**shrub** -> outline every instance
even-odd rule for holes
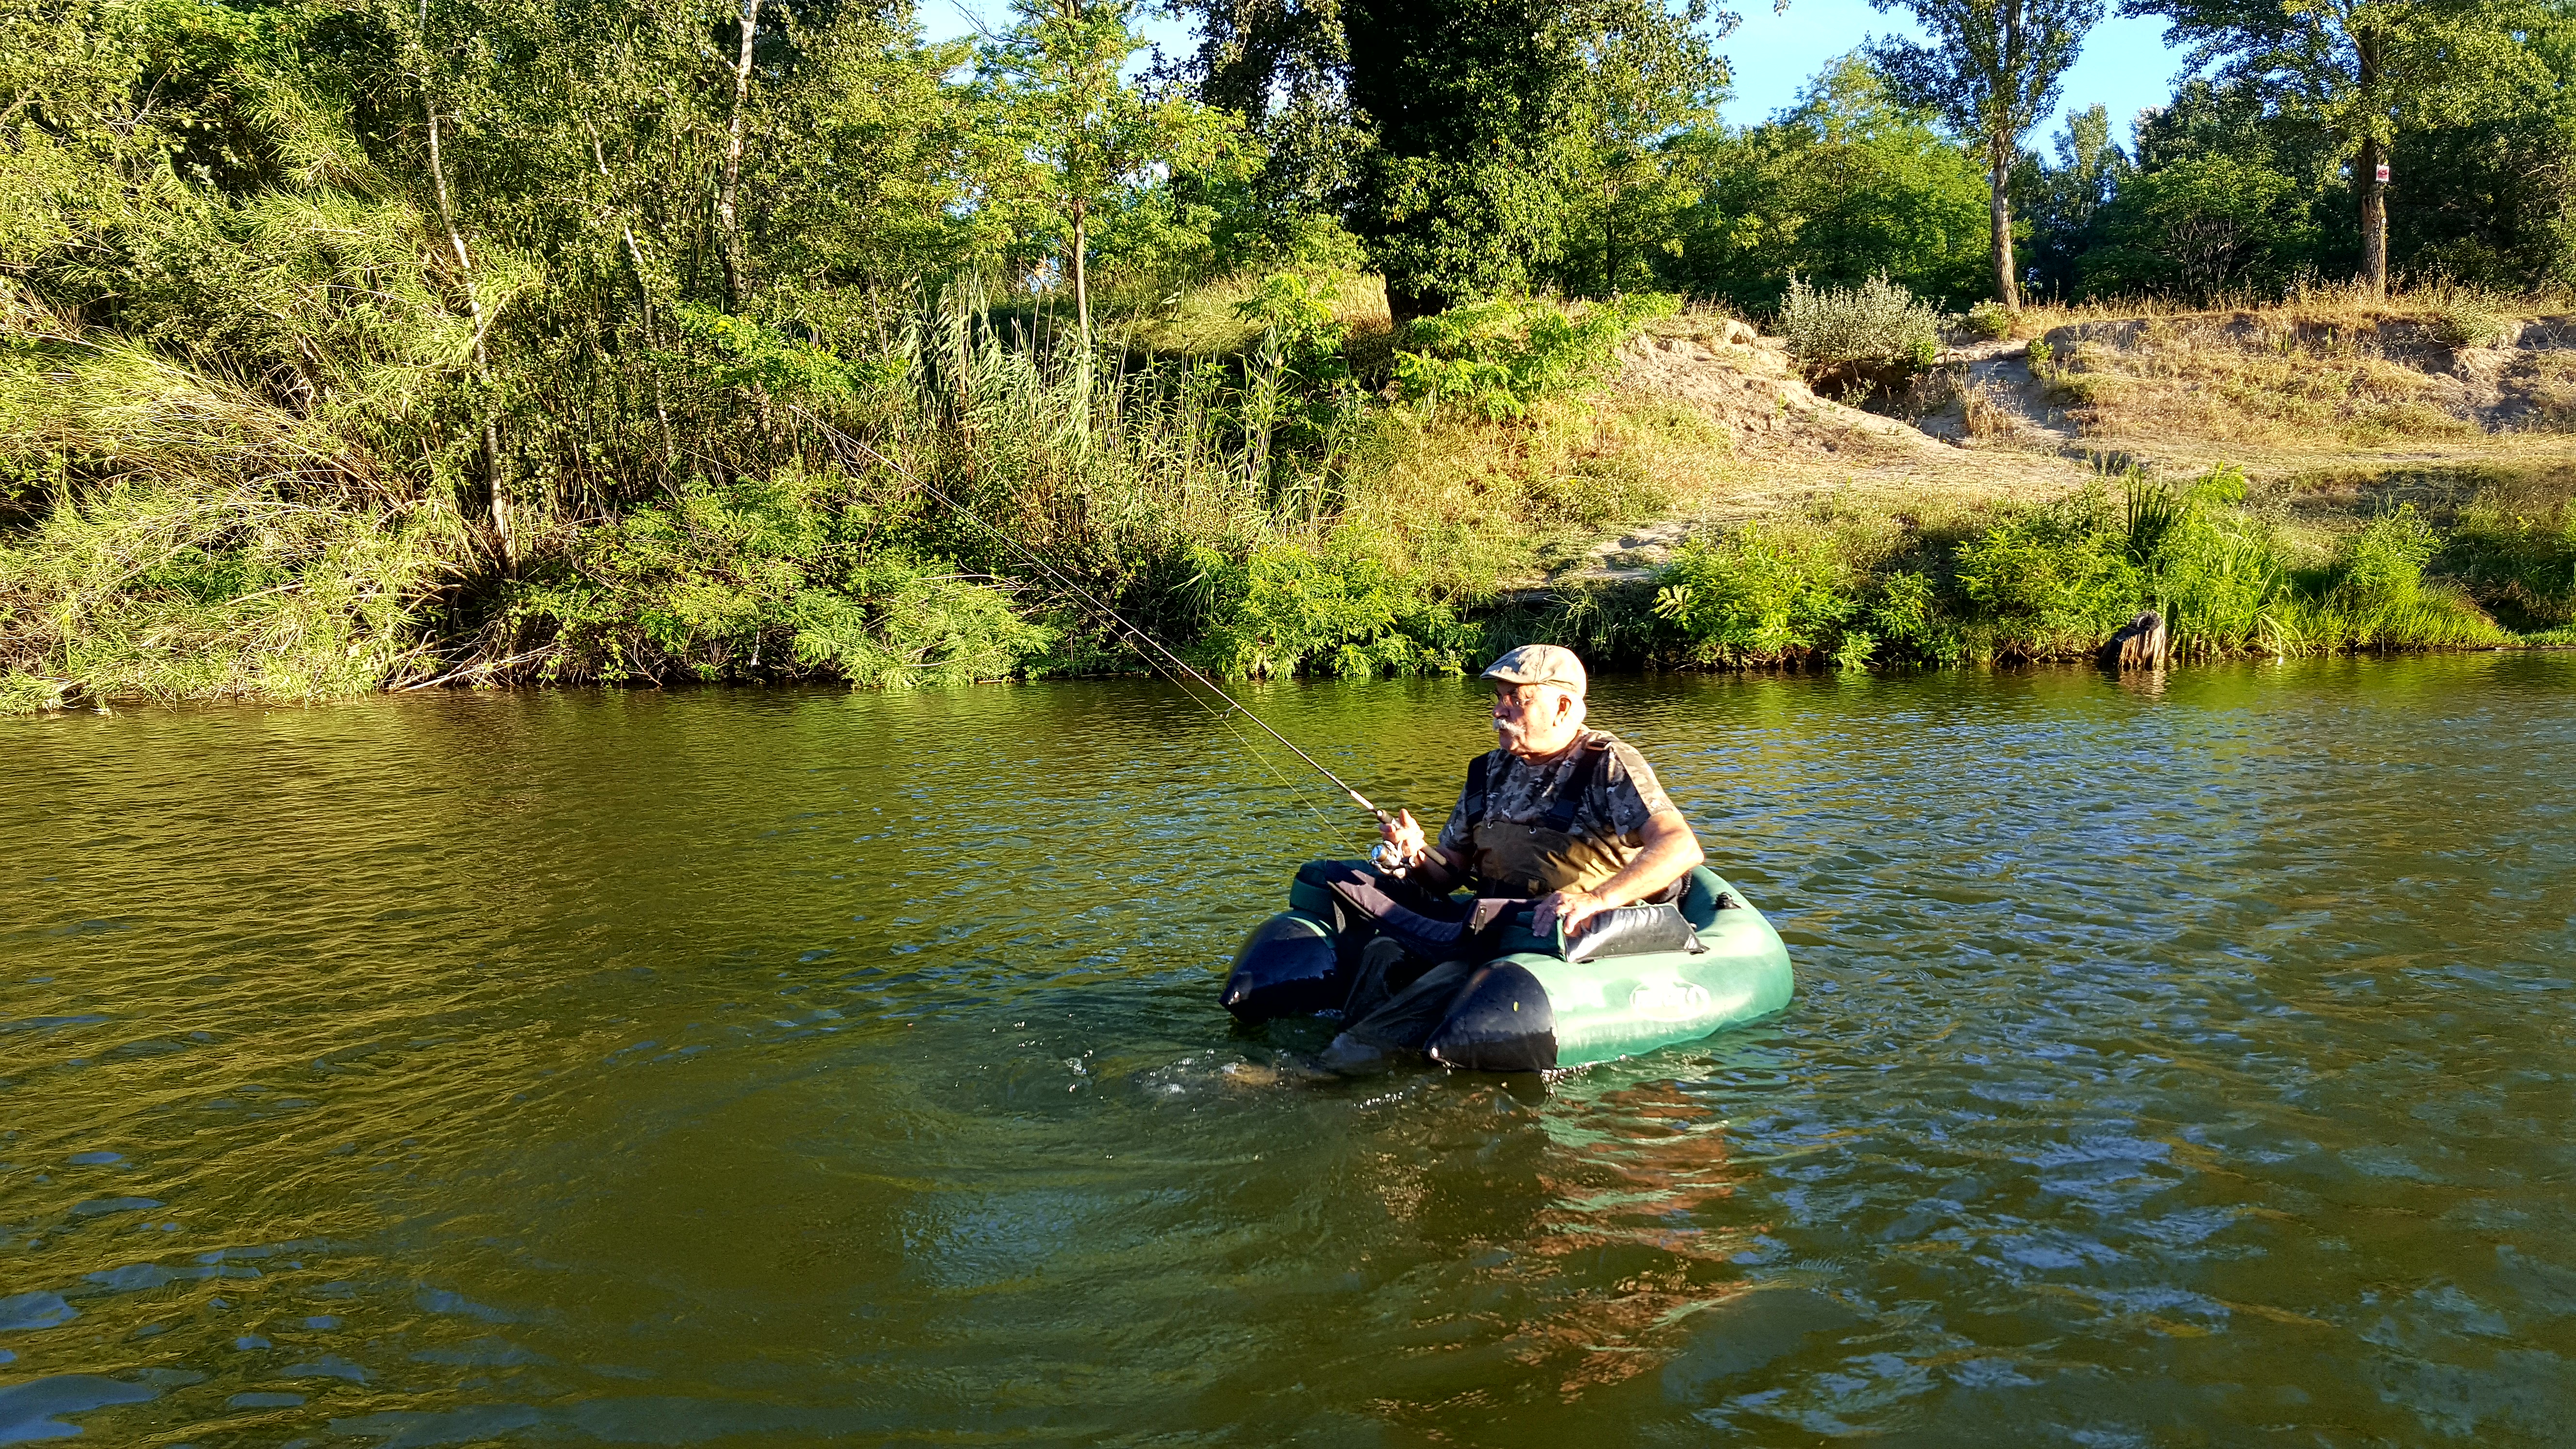
[[[1691,657],[1700,662],[1775,662],[1799,655],[1840,650],[1845,641],[1842,625],[1857,612],[1848,592],[1851,571],[1829,539],[1785,534],[1748,523],[1717,536],[1690,538],[1658,577],[1655,612],[1683,637]],[[1857,657],[1866,659],[1870,647],[1863,643]]]
[[[2518,329],[2515,320],[2501,300],[2478,290],[2444,286],[2434,294],[2429,323],[2433,335],[2451,347],[2483,347],[2508,345]]]
[[[2506,506],[2482,499],[2467,507],[2430,566],[2457,580],[2504,624],[2525,632],[2562,628],[2576,622],[2576,508],[2559,501],[2554,507]]]
[[[2141,577],[2141,604],[2164,614],[2173,651],[2180,656],[2206,655],[2262,646],[2278,649],[2285,645],[2277,606],[2286,586],[2277,544],[2267,524],[2241,510],[2246,484],[2241,472],[2224,467],[2178,487],[2133,476],[2126,487],[2124,554]]]
[[[1981,301],[1971,306],[1960,322],[1962,330],[1973,336],[1988,340],[2000,340],[2010,336],[2015,324],[2014,314],[1999,303],[1992,301]]]
[[[2435,532],[2410,503],[2378,518],[2360,532],[2345,539],[2327,570],[2302,602],[2294,622],[2305,647],[2320,649],[2448,646],[2504,642],[2506,634],[2456,586],[2431,584],[2422,577],[2439,544]]]
[[[1353,679],[1392,674],[1456,674],[1480,642],[1477,626],[1460,621],[1447,604],[1389,568],[1377,540],[1355,529],[1338,533],[1318,551],[1287,542],[1263,542],[1236,554],[1201,545],[1190,554],[1196,573],[1190,584],[1201,607],[1203,632],[1198,653],[1206,666],[1221,674],[1245,678],[1322,671]]]
[[[1007,582],[960,572],[946,561],[904,547],[905,511],[866,499],[846,477],[793,475],[685,492],[669,507],[644,509],[585,533],[559,576],[520,587],[503,616],[512,633],[541,641],[548,680],[692,677],[703,680],[832,676],[866,688],[968,683],[1017,673],[1052,643],[1053,631],[1020,617]]]
[[[1607,367],[1616,347],[1650,319],[1675,314],[1679,301],[1665,294],[1641,294],[1587,307],[1577,317],[1550,303],[1524,299],[1505,300],[1456,309],[1412,322],[1406,336],[1409,347],[1395,352],[1396,379],[1401,395],[1436,408],[1452,407],[1493,422],[1525,418],[1532,402],[1572,391]]]
[[[2007,519],[1959,548],[1956,567],[1960,588],[1979,616],[1975,619],[1993,652],[2008,656],[2041,657],[2088,649],[2133,617],[2141,594],[2141,574],[2128,556],[2127,535],[2111,519],[2098,488],[2051,506],[2036,508]]]
[[[1818,291],[1794,274],[1781,305],[1780,328],[1794,355],[1810,368],[1855,362],[1927,367],[1938,357],[1941,314],[1881,272],[1856,287],[1831,287]]]

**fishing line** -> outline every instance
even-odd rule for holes
[[[840,443],[868,455],[1008,547],[1135,642],[1148,665],[1172,680],[1193,703],[1217,720],[1252,756],[1293,792],[1300,803],[1329,827],[1332,819],[1316,806],[1304,788],[1282,772],[1231,723],[1231,714],[1238,713],[1336,786],[1355,803],[1381,820],[1388,818],[1372,802],[1292,741],[1258,717],[1197,669],[1019,540],[986,521],[901,464],[798,407],[793,410]],[[1189,688],[1193,682],[1226,702],[1227,709],[1219,712]]]

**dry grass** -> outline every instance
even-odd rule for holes
[[[2251,446],[2376,448],[2407,442],[2471,439],[2506,431],[2568,428],[2571,360],[2565,351],[2564,324],[2533,327],[2559,298],[2505,299],[2457,288],[2429,287],[2377,302],[2344,289],[2320,290],[2261,307],[2185,311],[2127,304],[2027,310],[2022,326],[2042,333],[2058,354],[2048,374],[2052,395],[2088,437],[2126,439],[2204,438]],[[2535,344],[2515,351],[2492,346],[2513,337]]]
[[[2510,297],[2437,279],[2413,285],[2402,280],[2385,296],[2374,296],[2356,283],[2301,283],[2282,296],[2224,295],[2194,301],[2148,296],[2095,299],[2071,303],[2031,303],[2012,316],[2008,335],[2029,340],[2066,326],[2134,319],[2250,315],[2304,328],[2337,328],[2344,331],[2371,330],[2392,322],[2410,322],[2430,326],[2485,311],[2519,319],[2576,312],[2576,294],[2557,289]]]
[[[1494,423],[1444,416],[1427,422],[1407,409],[1384,415],[1354,462],[1345,524],[1398,539],[1405,562],[1447,597],[1473,601],[1525,580],[1533,561],[1545,569],[1571,561],[1602,531],[1699,506],[1720,484],[1730,459],[1730,440],[1694,408],[1674,401],[1619,390],[1593,400],[1544,402],[1524,424]]]
[[[2576,432],[2576,351],[2555,351],[2533,357],[2530,366],[2529,396],[2533,407],[2531,427],[2553,431]]]

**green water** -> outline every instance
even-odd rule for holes
[[[1608,681],[1595,716],[1644,748],[1728,875],[1779,924],[1799,962],[1800,999],[1772,1023],[1540,1086],[1420,1071],[1359,1085],[1303,1078],[1311,1026],[1239,1036],[1212,1000],[1218,971],[1302,858],[1357,849],[1348,814],[1323,823],[1168,689],[1095,683],[889,696],[706,691],[409,697],[336,705],[0,722],[0,1442],[78,1428],[89,1443],[222,1445],[659,1444],[1802,1445],[1851,1434],[1911,1445],[2555,1444],[2576,1417],[2576,657],[2490,655],[2189,670],[2156,694],[2090,673]],[[1255,689],[1255,707],[1387,800],[1440,809],[1484,736],[1477,692],[1447,683]]]

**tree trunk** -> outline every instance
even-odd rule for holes
[[[740,166],[743,153],[747,105],[760,0],[743,0],[740,28],[740,38],[727,145],[718,198],[718,214],[722,245],[724,280],[728,311],[740,313],[743,298],[745,263],[737,206]]]
[[[1091,338],[1091,326],[1087,290],[1087,204],[1083,198],[1076,197],[1073,206],[1072,270],[1077,303],[1079,333],[1084,349],[1088,350]]]
[[[2360,194],[2359,210],[2362,248],[2362,283],[2373,298],[2385,297],[2388,275],[2387,218],[2387,184],[2379,179],[2379,167],[2389,153],[2374,137],[2364,139],[2355,165]]]
[[[2376,135],[2365,135],[2355,162],[2355,180],[2359,194],[2363,286],[2374,298],[2385,297],[2388,271],[2386,185],[2379,177],[2379,167],[2388,160],[2387,150]],[[2381,80],[2380,43],[2376,35],[2356,36],[2358,65],[2357,88],[2366,100],[2375,97]]]
[[[486,463],[488,509],[505,569],[516,566],[516,545],[496,419],[490,414],[492,376],[486,340],[487,324],[475,284],[468,250],[457,224],[449,186],[445,176],[439,123],[426,72],[428,0],[420,0],[418,11],[423,62],[422,84],[431,176],[438,211],[458,268],[473,327],[473,352],[479,381],[484,385],[483,445]]]
[[[1997,301],[2008,311],[2019,312],[2021,305],[2012,235],[2012,220],[2008,186],[2014,149],[2010,137],[1999,129],[1989,136],[1990,168],[1990,209],[1991,243]]]

